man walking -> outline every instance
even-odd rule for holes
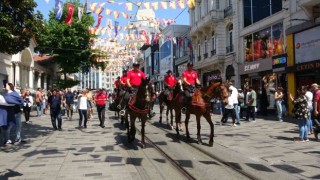
[[[48,99],[48,103],[50,104],[50,113],[52,125],[55,131],[56,130],[62,131],[62,126],[61,109],[62,99],[60,94],[56,91],[58,90],[54,90],[53,89],[52,94]],[[56,124],[56,123],[56,119],[58,122],[58,128]]]
[[[73,115],[73,111],[74,99],[74,94],[72,93],[70,88],[68,88],[68,92],[65,95],[66,108],[67,114],[67,119],[71,120]],[[70,116],[69,118],[69,114],[70,112]]]
[[[108,99],[107,94],[106,96],[106,92],[105,94],[102,89],[99,89],[99,90],[94,99],[95,99],[97,109],[98,113],[98,117],[100,122],[99,126],[102,128],[106,127],[104,126],[105,118],[105,110],[106,102]]]
[[[42,111],[43,113],[42,108],[43,96],[41,90],[41,88],[38,88],[36,92],[36,103],[37,117],[43,116],[42,115]]]
[[[247,107],[246,120],[249,121],[250,114],[252,117],[253,122],[257,122],[255,120],[255,113],[256,103],[257,105],[256,100],[257,96],[255,90],[254,92],[252,85],[251,87],[250,85],[249,90],[247,94]]]
[[[239,96],[238,90],[234,87],[232,82],[230,82],[228,83],[229,87],[229,92],[231,92],[231,95],[230,96],[232,97],[233,101],[234,104],[233,104],[235,116],[236,118],[236,124],[239,125],[240,125],[239,109],[238,102],[238,94]]]

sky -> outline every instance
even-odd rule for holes
[[[156,17],[157,18],[173,19],[176,18],[176,23],[174,24],[178,24],[189,25],[189,16],[188,9],[182,10],[184,9],[176,9],[174,10],[169,8],[166,10],[164,10],[159,7],[159,9],[155,11]],[[38,10],[43,14],[45,19],[48,19],[49,11],[54,9],[55,5],[55,0],[34,0],[38,5],[35,10]],[[137,10],[137,6],[133,5],[133,10],[128,12],[125,8],[125,6],[126,0],[115,0],[115,2],[123,2],[123,4],[121,5],[107,3],[107,4],[103,6],[104,8],[105,9],[109,9],[124,12],[130,14],[135,14]],[[101,13],[103,17],[102,21],[100,26],[106,26],[106,19],[112,19],[112,22],[114,22],[113,12],[110,16],[105,15],[105,10]],[[119,26],[123,27],[129,23],[130,19],[126,19],[124,18],[120,15],[118,19],[115,19],[119,22]],[[147,2],[164,1],[162,0],[129,0],[134,3],[139,2]],[[90,3],[99,2],[97,3],[107,2],[107,0],[88,0],[88,9],[89,11]],[[91,15],[97,20],[98,15],[93,13]],[[84,4],[85,0],[80,0],[80,2]],[[60,0],[65,4],[66,0]],[[119,32],[121,32],[126,33],[123,29]]]

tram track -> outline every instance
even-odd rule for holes
[[[184,144],[190,147],[194,150],[195,150],[199,153],[203,154],[203,155],[208,157],[212,160],[218,162],[227,168],[239,174],[243,177],[249,179],[262,179],[252,174],[247,172],[240,169],[235,165],[231,163],[229,163],[222,159],[210,153],[203,149],[198,147],[195,145],[190,143],[185,140],[179,139],[180,143],[182,141]],[[190,171],[181,166],[179,162],[178,162],[172,157],[167,153],[148,136],[148,133],[146,133],[145,138],[146,142],[147,142],[153,147],[163,156],[184,176],[188,179],[200,179],[202,178],[198,178],[188,171]],[[152,126],[157,129],[168,134],[173,134],[172,131],[167,130],[157,126],[147,121],[146,124],[148,127]],[[139,127],[136,127],[138,132],[141,134]]]

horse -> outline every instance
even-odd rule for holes
[[[168,127],[169,125],[172,130],[173,128],[173,102],[174,98],[178,93],[182,92],[182,90],[181,81],[178,81],[174,87],[173,91],[171,94],[167,95],[164,94],[164,91],[161,92],[158,97],[160,110],[160,117],[159,122],[161,125],[162,121],[162,113],[164,109],[164,105],[168,106],[167,107],[166,114],[166,120]],[[170,122],[169,124],[169,119],[168,117],[170,111]]]
[[[142,148],[144,148],[145,144],[145,139],[144,141],[145,133],[145,125],[147,118],[147,117],[149,110],[149,104],[151,97],[150,91],[148,89],[148,84],[150,80],[149,78],[145,78],[147,79],[142,79],[142,82],[138,89],[136,93],[129,101],[127,110],[125,115],[128,141],[130,143],[134,141],[136,132],[135,123],[136,118],[142,119],[141,120],[141,136]],[[128,115],[130,115],[130,124],[129,126]]]
[[[125,90],[121,87],[120,86],[118,90],[117,88],[114,92],[113,95],[114,102],[116,106],[115,111],[115,115],[117,119],[121,118],[121,124],[125,123],[124,122],[124,120],[123,116],[120,116],[120,111],[122,110],[123,106],[123,97],[125,93]]]
[[[212,122],[210,113],[211,109],[211,107],[210,100],[214,97],[220,97],[222,102],[226,104],[228,103],[228,90],[225,84],[221,82],[216,82],[218,83],[213,83],[209,86],[204,88],[197,89],[194,93],[192,97],[191,103],[188,107],[186,111],[186,120],[185,118],[186,133],[187,139],[190,139],[190,136],[188,126],[191,113],[192,115],[193,113],[196,117],[197,125],[197,144],[202,143],[201,137],[200,134],[201,125],[200,124],[200,119],[202,115],[205,119],[206,119],[210,126],[209,146],[213,146],[214,126]],[[173,106],[176,114],[176,123],[180,122],[181,121],[181,109],[183,97],[184,96],[183,92],[181,92],[175,97]],[[177,135],[179,135],[179,131],[176,127]],[[180,114],[180,116],[177,116],[177,114]]]

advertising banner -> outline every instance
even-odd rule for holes
[[[320,55],[319,51],[320,47],[320,26],[314,28],[295,34],[294,38],[295,44],[295,63],[297,64],[318,60],[320,60]]]
[[[173,70],[172,67],[173,63],[172,60],[172,56],[170,55],[166,57],[162,59],[161,58],[160,65],[160,74],[164,75],[169,70]]]

